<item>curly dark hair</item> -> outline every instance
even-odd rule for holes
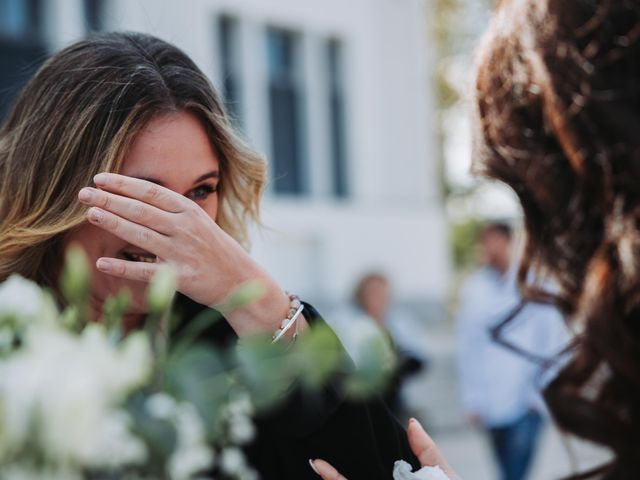
[[[610,448],[614,458],[605,466],[572,478],[632,479],[640,475],[640,0],[503,0],[479,51],[476,84],[477,138],[475,168],[480,173],[507,183],[517,194],[524,210],[527,241],[519,278],[526,299],[538,294],[525,284],[531,270],[549,273],[560,286],[555,298],[577,335],[570,359],[545,391],[545,398],[558,425],[567,432]]]

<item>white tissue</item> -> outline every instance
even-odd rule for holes
[[[394,480],[450,480],[448,476],[443,471],[439,466],[431,467],[426,466],[415,472],[412,472],[412,467],[405,461],[400,460],[395,462],[394,466],[393,477]]]

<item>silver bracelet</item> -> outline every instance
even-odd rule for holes
[[[290,309],[287,318],[283,319],[279,328],[273,335],[272,343],[275,343],[280,340],[291,327],[295,324],[295,330],[292,339],[291,344],[295,341],[298,335],[298,325],[297,321],[300,317],[304,308],[304,306],[297,295],[289,294],[288,295],[290,302]]]

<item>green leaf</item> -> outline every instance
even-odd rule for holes
[[[172,338],[171,355],[181,355],[196,342],[201,335],[210,327],[223,318],[219,311],[207,308],[197,315],[194,319],[189,321],[183,329]],[[173,322],[177,325],[179,322]]]
[[[128,289],[122,289],[114,296],[109,296],[103,304],[103,323],[109,332],[109,336],[116,342],[121,340],[124,334],[122,324],[123,318],[129,307],[132,298],[131,293]]]
[[[88,303],[90,288],[90,273],[88,260],[83,249],[77,245],[73,245],[67,249],[65,263],[60,281],[60,287],[63,295],[68,304],[78,308],[80,320],[87,320],[86,308]]]
[[[196,344],[179,355],[173,355],[169,357],[164,370],[164,380],[167,392],[179,400],[190,402],[196,407],[205,424],[209,438],[214,439],[220,435],[222,419],[218,417],[220,408],[225,401],[234,382],[231,366],[219,352],[209,346]]]
[[[286,393],[291,387],[297,377],[298,367],[293,360],[293,355],[286,355],[286,344],[279,342],[272,344],[271,336],[257,336],[243,340],[236,350],[236,361],[238,362],[240,379],[247,387],[257,409],[267,409],[273,407],[279,401],[283,399]]]
[[[348,360],[340,343],[334,332],[326,324],[310,328],[298,340],[294,348],[295,360],[301,380],[305,386],[315,389],[319,389],[333,376],[339,371],[343,370]]]
[[[150,283],[148,293],[148,300],[149,312],[151,316],[160,316],[165,312],[170,309],[176,291],[177,283],[177,273],[174,266],[167,264],[163,264]]]
[[[147,468],[154,478],[164,478],[164,474],[166,470],[166,461],[169,459],[175,448],[177,443],[177,434],[173,425],[168,421],[156,418],[152,416],[146,407],[146,402],[149,396],[148,392],[140,392],[132,397],[128,403],[127,409],[133,419],[133,425],[132,429],[133,433],[142,439],[146,445],[149,455],[146,465],[145,471]]]
[[[362,341],[364,342],[360,347],[360,355],[358,361],[358,367],[349,374],[344,384],[344,388],[347,395],[355,399],[362,399],[379,393],[386,388],[396,365],[396,358],[387,340],[384,336],[372,336]]]

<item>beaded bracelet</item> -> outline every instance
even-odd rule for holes
[[[279,328],[273,335],[272,343],[275,343],[280,340],[289,329],[295,324],[295,330],[292,337],[291,344],[295,341],[298,335],[298,325],[297,321],[300,317],[304,308],[304,306],[297,295],[287,293],[290,301],[290,307],[287,318],[283,319]]]

